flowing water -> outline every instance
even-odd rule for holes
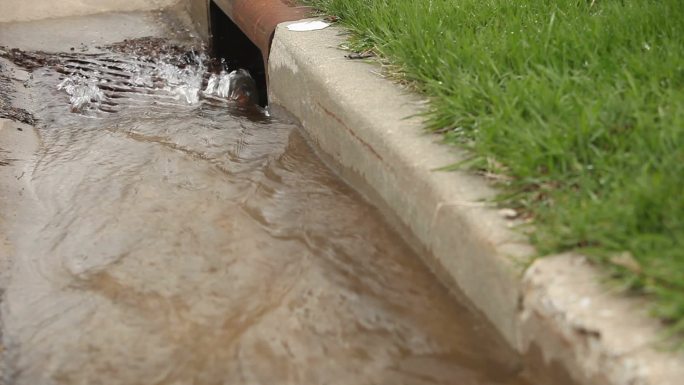
[[[53,55],[16,51],[10,56],[33,73],[27,84],[35,107],[40,145],[24,178],[32,207],[19,207],[11,238],[13,245],[11,272],[2,302],[2,376],[5,384],[159,385],[270,384],[389,384],[526,385],[518,359],[483,321],[441,286],[402,239],[388,227],[378,212],[320,162],[295,125],[279,121],[229,87],[237,75],[210,63],[200,48],[188,49],[159,41],[139,40],[101,48],[97,53],[67,52]]]

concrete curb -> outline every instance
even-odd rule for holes
[[[349,181],[384,211],[426,257],[426,262],[449,285],[453,285],[484,314],[515,349],[528,356],[539,350],[547,363],[562,365],[577,382],[589,385],[678,385],[684,383],[684,356],[657,350],[659,323],[647,315],[642,302],[610,291],[601,281],[601,273],[580,256],[564,255],[538,260],[525,271],[522,264],[534,253],[524,237],[509,228],[516,224],[505,219],[503,214],[483,203],[494,192],[483,179],[459,172],[445,174],[434,170],[463,158],[459,151],[437,143],[439,138],[424,133],[420,118],[408,118],[423,111],[424,101],[378,75],[376,66],[346,59],[338,46],[345,41],[344,31],[337,28],[302,33],[288,31],[283,23],[276,31],[269,61],[269,96],[272,105],[286,110],[300,121],[304,130],[326,159]]]

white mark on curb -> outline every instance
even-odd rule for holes
[[[587,308],[591,306],[591,298],[585,297],[580,300],[580,306],[584,308]]]
[[[321,30],[331,25],[322,21],[307,21],[305,22],[301,22],[288,25],[287,29],[291,31],[303,32],[308,31]]]

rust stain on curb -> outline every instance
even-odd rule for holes
[[[331,117],[336,121],[343,127],[357,140],[375,156],[380,161],[384,162],[384,160],[380,154],[368,143],[358,136],[343,120],[321,104],[319,101],[317,104],[325,113]]]

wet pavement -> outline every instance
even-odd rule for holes
[[[12,108],[26,108],[36,120],[36,130],[5,121],[0,133],[0,192],[1,265],[2,305],[2,358],[0,365],[2,384],[127,384],[389,384],[529,385],[519,360],[482,319],[442,286],[377,211],[322,163],[294,124],[269,116],[268,111],[219,90],[230,75],[212,67],[200,44],[163,14],[144,15],[116,14],[71,19],[71,26],[93,26],[91,35],[55,37],[60,28],[70,28],[63,20],[0,25],[0,46],[23,48],[11,58],[25,69],[3,59],[0,75],[16,89]],[[102,25],[117,25],[136,24],[135,29],[109,31]]]

